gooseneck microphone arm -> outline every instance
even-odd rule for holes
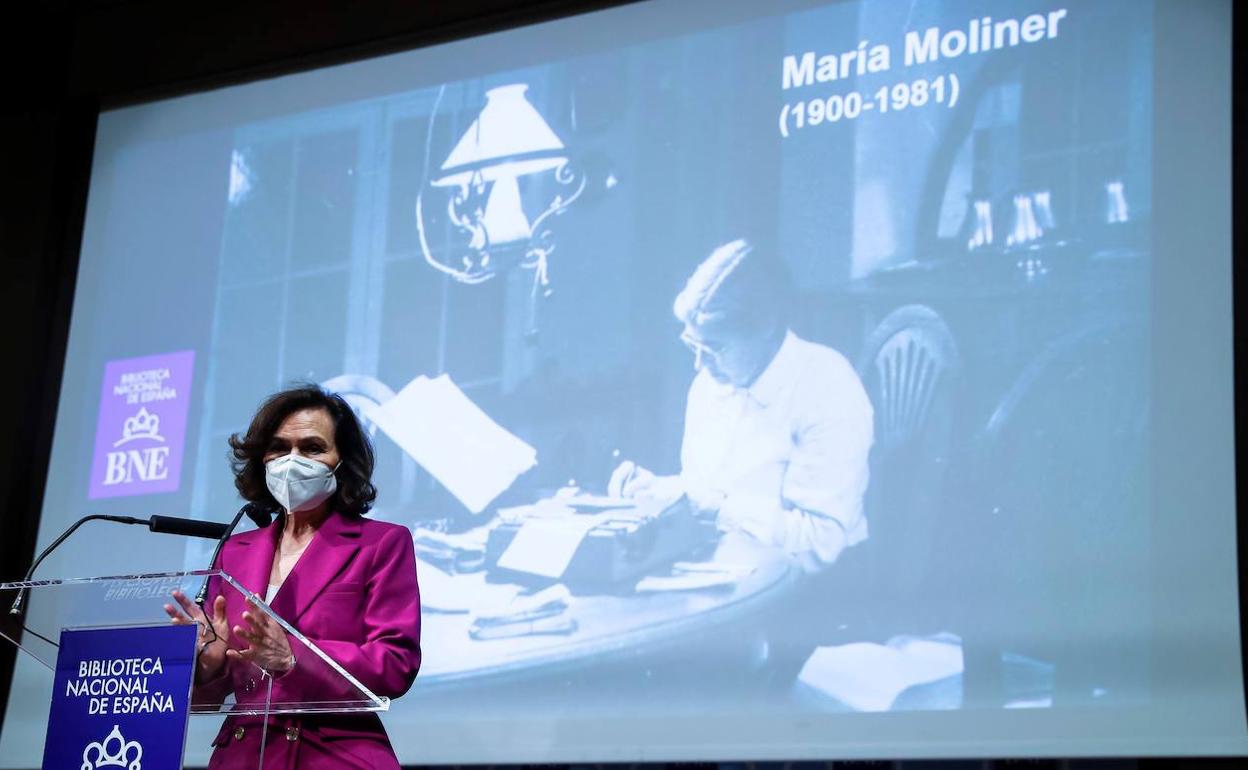
[[[199,520],[165,516],[153,516],[147,519],[125,516],[93,514],[78,519],[37,556],[23,578],[23,582],[31,580],[36,569],[43,560],[83,524],[89,521],[98,520],[134,525],[147,525],[150,531],[154,532],[219,539],[228,531],[224,524]],[[10,615],[20,614],[27,592],[25,588],[20,590],[9,610]]]
[[[218,538],[209,562],[209,569],[214,569],[221,550],[225,542],[245,515],[262,528],[271,523],[271,514],[252,501],[242,506]],[[209,582],[207,577],[203,582],[193,601],[202,608],[206,599]]]

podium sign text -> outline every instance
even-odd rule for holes
[[[42,768],[69,768],[89,770],[111,767],[138,768],[145,770],[176,770],[181,767],[193,675],[196,638],[195,626],[164,626],[66,630],[62,631]]]

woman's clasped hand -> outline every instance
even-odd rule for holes
[[[249,662],[270,673],[284,673],[294,666],[295,660],[286,632],[271,616],[261,610],[254,600],[250,602],[251,608],[242,614],[242,623],[230,629],[226,616],[226,601],[224,596],[218,596],[211,606],[212,616],[181,592],[175,590],[172,594],[176,604],[165,604],[164,609],[174,624],[181,625],[197,624],[199,628],[198,672],[201,679],[212,678],[222,671],[227,658]],[[236,640],[238,646],[231,646],[230,639]]]

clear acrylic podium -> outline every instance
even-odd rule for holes
[[[246,682],[240,688],[218,680],[193,687],[190,702],[190,715],[235,715],[261,718],[286,714],[377,712],[388,710],[389,698],[377,696],[285,620],[271,610],[264,601],[223,571],[199,571],[0,583],[0,643],[12,643],[46,673],[49,693],[56,666],[58,641],[62,629],[167,625],[169,621],[163,605],[174,604],[171,594],[176,589],[192,600],[211,579],[214,593],[237,594],[241,600],[250,601],[287,631],[296,651],[300,677],[297,698],[288,695],[275,678],[253,664],[234,660],[229,670],[233,683]],[[9,608],[22,591],[26,594],[21,615],[10,614]],[[261,767],[267,730],[263,730],[256,767]],[[30,704],[34,708],[46,708],[46,704]]]

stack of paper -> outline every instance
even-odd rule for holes
[[[481,526],[462,533],[448,533],[417,527],[413,531],[414,547],[418,558],[421,562],[434,564],[450,572],[474,571],[483,568],[489,527]]]
[[[536,465],[536,453],[533,448],[497,424],[475,404],[445,374],[432,379],[422,375],[413,380],[392,399],[366,411],[365,415],[442,484],[473,513],[479,513],[514,482],[517,476]]]

